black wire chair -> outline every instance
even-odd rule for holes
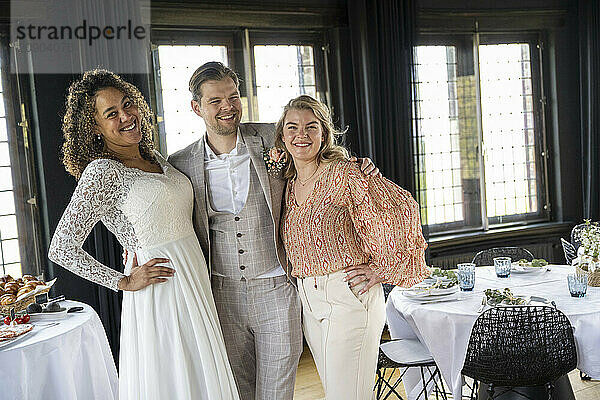
[[[577,257],[577,248],[571,243],[562,238],[561,239],[561,243],[566,262],[569,265],[571,265],[573,260]]]
[[[386,283],[382,283],[382,286],[384,295],[384,299],[386,302],[389,295],[395,286],[396,285]]]
[[[511,391],[521,394],[524,398],[529,398],[518,391],[518,387],[545,386],[548,399],[553,399],[554,385],[555,381],[575,368],[577,364],[577,357],[573,329],[567,317],[557,309],[547,306],[511,306],[491,308],[479,316],[472,329],[462,373],[478,382],[487,384],[488,399],[493,399]],[[499,394],[494,395],[497,387],[502,387]]]
[[[493,259],[497,257],[510,257],[513,261],[517,261],[521,259],[525,259],[529,261],[533,260],[534,256],[531,252],[524,248],[518,247],[499,247],[479,251],[474,257],[472,261],[476,266],[493,265]]]
[[[401,400],[403,399],[398,391],[398,387],[406,373],[406,368],[420,368],[422,388],[417,397],[425,400],[429,398],[429,394],[427,388],[432,385],[436,398],[448,399],[442,380],[440,372],[435,362],[429,352],[418,339],[400,339],[396,340],[383,340],[380,346],[379,352],[377,372],[377,379],[375,384],[376,400],[386,400],[392,395]],[[394,374],[399,369],[405,369],[395,377]]]

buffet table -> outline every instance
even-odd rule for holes
[[[84,307],[83,311],[70,313],[63,319],[36,321],[32,322],[34,327],[31,333],[12,344],[0,348],[0,374],[1,398],[6,400],[21,399],[35,400],[118,399],[118,380],[116,368],[103,326],[96,312],[88,305],[73,301],[60,301],[61,306],[68,308],[76,306]]]
[[[574,269],[569,266],[550,265],[538,272],[525,274],[511,274],[510,278],[497,278],[493,267],[476,267],[475,286],[473,292],[460,292],[456,295],[439,302],[422,303],[403,295],[401,288],[396,288],[391,292],[386,305],[386,313],[391,339],[417,338],[428,348],[439,368],[444,380],[450,388],[455,398],[460,398],[463,382],[461,373],[472,327],[479,314],[484,290],[510,288],[514,294],[522,296],[538,296],[554,302],[559,310],[567,316],[574,328],[578,357],[578,368],[594,378],[600,378],[600,291],[599,287],[588,287],[586,296],[582,298],[571,298],[567,285],[566,275]],[[409,399],[420,390],[420,378],[418,374],[408,373],[403,380]]]

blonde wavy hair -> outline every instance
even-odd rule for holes
[[[96,98],[99,91],[108,88],[115,88],[127,96],[137,108],[140,115],[140,127],[142,134],[142,138],[139,144],[140,153],[143,158],[151,162],[156,163],[154,155],[152,113],[141,93],[135,86],[125,81],[117,75],[107,70],[95,69],[84,73],[81,79],[72,83],[68,90],[66,102],[66,111],[63,119],[62,130],[64,138],[62,149],[62,161],[67,172],[72,175],[78,180],[87,165],[95,159],[106,158],[120,161],[116,156],[107,150],[103,138],[97,136],[95,129],[97,124],[95,119],[96,109]]]
[[[349,156],[348,150],[344,147],[337,144],[337,139],[346,132],[340,131],[335,128],[329,108],[323,103],[307,95],[301,95],[291,100],[284,108],[283,113],[276,126],[275,142],[275,146],[284,152],[287,162],[284,172],[284,178],[289,179],[296,177],[296,171],[293,160],[283,141],[283,132],[285,121],[287,114],[290,110],[311,110],[320,123],[323,134],[323,139],[319,151],[316,156],[318,165],[324,162],[329,162],[339,160],[348,160]]]

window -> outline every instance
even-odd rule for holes
[[[19,104],[14,95],[15,91],[8,80],[9,58],[6,43],[0,34],[0,257],[1,265],[0,274],[9,274],[15,278],[19,277],[25,273],[37,275],[41,272],[41,263],[39,241],[39,224],[33,221],[38,221],[35,195],[32,190],[33,186],[33,176],[28,162],[31,154],[27,144],[29,129],[26,123],[17,128],[15,121],[15,104]],[[21,115],[25,115],[25,106],[21,105]]]
[[[313,50],[312,46],[280,45],[258,45],[253,47],[254,53],[254,64],[256,80],[256,92],[258,107],[256,120],[263,122],[275,122],[279,120],[283,107],[289,100],[302,94],[306,94],[316,97],[316,92]]]
[[[8,134],[7,118],[4,98],[5,94],[3,89],[2,80],[0,78],[0,252],[2,264],[2,274],[10,274],[14,277],[21,276],[21,260],[19,246],[19,234],[17,223],[14,187],[12,173]],[[4,66],[0,63],[0,67]]]
[[[415,159],[423,223],[429,226],[430,232],[471,229],[486,229],[494,225],[519,221],[547,219],[543,129],[543,110],[541,106],[540,66],[537,39],[525,36],[510,38],[494,35],[457,35],[453,37],[426,37],[415,49],[414,107],[416,120]]]
[[[315,71],[322,55],[315,50],[320,48],[314,38],[310,40],[261,32],[255,35],[214,35],[200,34],[196,37],[189,35],[178,37],[169,32],[168,38],[164,38],[160,33],[156,35],[154,57],[157,119],[159,127],[161,148],[170,154],[196,141],[205,131],[204,121],[192,111],[190,106],[191,96],[188,90],[189,79],[197,67],[208,61],[219,61],[230,67],[240,75],[240,90],[242,97],[243,116],[241,121],[264,122],[275,122],[279,119],[284,105],[292,98],[304,93],[324,100]]]
[[[197,45],[158,45],[157,50],[159,66],[157,80],[160,89],[158,119],[160,129],[166,141],[166,148],[169,153],[176,152],[198,139],[205,130],[204,121],[193,112],[190,105],[191,97],[188,88],[189,80],[196,68],[207,61],[219,61],[227,65],[227,46]]]

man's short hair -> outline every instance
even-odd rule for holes
[[[189,90],[192,94],[194,100],[199,102],[202,96],[201,90],[201,86],[204,82],[212,80],[218,81],[228,77],[232,79],[237,87],[239,87],[239,79],[237,74],[231,69],[223,64],[224,63],[211,61],[204,64],[197,68],[190,79],[189,84]]]

